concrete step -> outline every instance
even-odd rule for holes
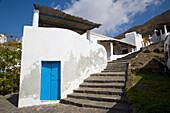
[[[92,88],[83,87],[73,90],[75,94],[76,93],[83,93],[98,94],[113,95],[124,95],[125,93],[124,89],[109,88]]]
[[[126,69],[127,69],[127,66],[107,66],[106,69],[123,69],[121,68]]]
[[[108,102],[98,101],[94,101],[82,99],[68,98],[64,98],[66,99],[62,99],[60,102],[60,103],[69,104],[81,107],[86,107],[95,108],[110,109],[118,110],[123,111],[129,111],[128,106],[127,104],[114,102]]]
[[[125,76],[92,76],[84,80],[84,82],[97,83],[111,83],[115,82],[124,83],[125,81]]]
[[[111,63],[128,63],[128,60],[115,60],[108,62],[108,64]]]
[[[124,61],[120,62],[121,60],[120,61],[116,61],[108,62],[108,65],[116,65],[118,66],[123,65],[121,66],[126,65],[129,63],[127,62],[122,62]]]
[[[101,88],[125,88],[125,84],[123,83],[87,83],[85,82],[81,84],[78,86],[83,87],[88,87]]]
[[[110,66],[105,68],[106,69],[127,69],[127,66],[123,67],[114,66]]]
[[[112,69],[105,69],[101,72],[121,72],[119,71],[123,72],[126,72],[127,69],[125,68],[114,68]]]
[[[110,95],[96,94],[82,93],[73,93],[66,96],[69,98],[84,99],[98,101],[114,102],[127,103],[128,103],[128,101],[126,97],[124,96],[114,95]]]
[[[103,72],[101,73],[96,73],[90,75],[92,76],[125,76],[126,75],[125,72]]]
[[[110,70],[108,69],[113,70],[126,70],[128,68],[126,67],[108,67],[105,69],[103,70]]]

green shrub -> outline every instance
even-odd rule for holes
[[[0,76],[0,95],[5,95],[11,93],[15,93],[19,91],[19,82],[20,70],[21,50],[21,46],[16,42],[11,42],[13,41],[5,43],[3,44],[5,45],[1,46],[0,53],[0,58],[1,56],[0,63],[0,71],[1,69]],[[5,70],[4,74],[3,72],[2,74],[2,70]],[[19,45],[19,49],[18,47]],[[14,46],[11,46],[12,45]]]

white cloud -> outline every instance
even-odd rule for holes
[[[147,11],[148,7],[152,6],[156,6],[163,2],[165,0],[83,0],[75,1],[77,0],[72,0],[72,1],[71,5],[64,10],[67,13],[81,17],[90,20],[94,22],[101,23],[102,25],[99,29],[95,29],[94,32],[97,32],[106,35],[111,33],[113,34],[117,32],[119,28],[120,25],[134,21],[132,19],[135,15],[139,13],[145,13],[143,12]]]

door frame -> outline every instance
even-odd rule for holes
[[[63,65],[61,58],[60,60],[58,59],[40,59],[39,62],[40,68],[39,66],[40,71],[39,74],[40,72],[39,77],[39,98],[40,102],[58,102],[61,100],[40,100],[41,92],[41,74],[42,62],[44,61],[46,61],[49,62],[47,61],[52,62],[60,62],[60,99],[62,99],[62,90],[63,76],[62,77],[63,73],[63,68],[61,67],[63,67],[62,63]]]

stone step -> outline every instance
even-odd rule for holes
[[[129,64],[126,62],[117,62],[119,61],[115,62],[117,61],[111,61],[113,62],[108,62],[108,65],[112,65],[123,66]]]
[[[128,103],[128,101],[126,97],[124,96],[114,95],[110,95],[96,94],[82,93],[73,93],[66,96],[69,98],[84,99],[96,101],[100,101],[113,102]]]
[[[87,83],[85,82],[81,84],[78,86],[83,87],[88,87],[101,88],[125,88],[125,84],[123,83]]]
[[[108,66],[104,69],[127,69],[127,66],[121,66],[123,67],[117,66]]]
[[[101,72],[120,72],[120,71],[124,72],[128,69],[123,68],[119,69],[121,68],[117,69],[113,68],[115,69],[105,69]]]
[[[118,82],[122,83],[125,82],[125,76],[92,76],[84,80],[84,82],[99,83],[105,83]]]
[[[118,66],[123,65],[121,66],[126,65],[129,63],[127,62],[123,62],[121,59],[120,61],[116,61],[108,62],[108,65],[116,65]]]
[[[126,72],[128,70],[126,69],[106,69],[102,71],[102,73],[105,72],[121,72],[119,71],[123,72]]]
[[[124,89],[109,88],[92,88],[83,87],[73,90],[75,94],[76,93],[83,93],[98,94],[113,95],[124,95],[125,94]]]
[[[126,75],[125,72],[103,72],[101,73],[96,73],[90,75],[92,76],[125,76]]]
[[[118,59],[120,60],[115,60],[108,62],[108,64],[111,63],[128,63],[128,60],[122,60]]]
[[[103,70],[114,70],[118,72],[119,71],[120,73],[120,70],[126,70],[128,68],[122,67],[123,68],[115,67],[116,68],[112,67],[108,67],[105,69]]]
[[[81,107],[85,107],[96,108],[109,109],[113,109],[123,111],[129,111],[128,106],[127,104],[114,102],[107,102],[99,101],[101,102],[97,101],[94,101],[81,99],[69,98],[64,98],[66,99],[62,99],[60,102],[60,103],[69,104]]]
[[[116,68],[126,68],[128,66],[126,65],[118,65],[118,66],[115,64],[111,65],[107,65],[106,69],[107,68],[111,68],[109,67]]]

